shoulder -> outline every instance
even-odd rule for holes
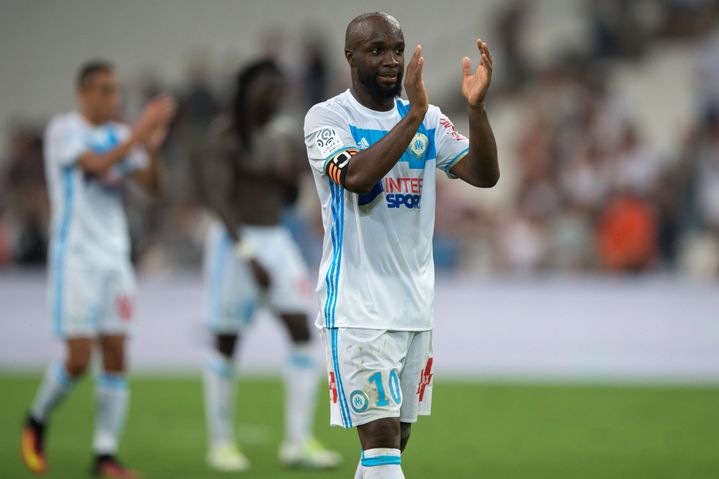
[[[108,127],[120,138],[125,138],[130,135],[131,128],[126,124],[121,122],[113,121],[108,123]]]
[[[333,122],[342,121],[346,121],[347,115],[348,101],[346,96],[348,91],[342,93],[323,102],[316,104],[310,108],[305,116],[304,125],[305,133],[307,134],[320,127],[327,121]]]
[[[78,113],[74,112],[70,112],[68,113],[64,113],[53,116],[47,125],[45,131],[46,135],[54,135],[74,130],[81,130],[82,123]]]

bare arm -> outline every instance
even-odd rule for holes
[[[164,190],[165,182],[165,177],[161,151],[161,147],[167,135],[168,129],[168,124],[161,124],[150,134],[144,144],[146,150],[150,159],[149,164],[145,167],[136,171],[133,176],[135,181],[139,183],[145,190],[149,194],[156,198],[160,196]]]
[[[407,77],[405,81],[405,87],[411,106],[407,115],[389,131],[387,135],[367,149],[353,156],[347,167],[347,173],[344,184],[345,188],[355,193],[364,194],[370,191],[392,168],[399,160],[417,131],[423,120],[428,108],[428,98],[422,77],[422,70],[424,62],[422,55],[422,48],[418,45],[407,68]]]
[[[451,173],[473,186],[486,188],[493,187],[498,181],[500,176],[496,143],[493,132],[484,108],[484,100],[491,81],[492,69],[492,60],[486,43],[478,39],[477,45],[481,53],[480,64],[473,74],[470,61],[468,57],[463,58],[463,74],[462,93],[466,97],[468,105],[469,130],[469,150],[466,156],[451,168]]]
[[[100,154],[89,151],[84,152],[78,159],[77,163],[80,168],[87,172],[97,176],[103,175],[114,165],[121,161],[138,145],[146,140],[160,124],[168,122],[174,112],[174,101],[168,97],[162,97],[150,102],[134,125],[128,138],[115,148],[105,153]]]
[[[221,135],[219,131],[211,140],[204,163],[204,170],[202,176],[207,206],[222,223],[227,233],[235,244],[235,253],[246,260],[258,285],[264,289],[268,288],[272,281],[268,271],[257,261],[256,252],[248,245],[244,244],[240,232],[240,224],[229,200],[233,186],[233,174],[230,162],[234,160],[223,147]]]
[[[231,209],[229,198],[231,193],[233,176],[229,162],[231,158],[224,152],[221,144],[213,143],[219,141],[216,137],[209,148],[208,153],[204,161],[203,184],[208,207],[223,224],[234,243],[240,242],[239,230],[240,224]]]

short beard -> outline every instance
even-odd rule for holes
[[[400,95],[402,91],[402,87],[403,71],[398,73],[397,81],[393,87],[389,88],[382,86],[377,80],[375,74],[369,74],[359,71],[358,72],[358,78],[362,86],[363,84],[373,99],[379,103],[396,97]]]

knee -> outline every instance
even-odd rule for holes
[[[373,421],[358,428],[363,449],[384,448],[389,448],[398,449],[401,442],[401,429],[399,420],[395,418],[386,418]]]
[[[403,451],[406,447],[410,437],[411,431],[411,423],[401,423],[400,432],[400,450]]]
[[[76,379],[84,375],[87,371],[89,367],[90,363],[90,356],[70,356],[65,363],[65,368],[68,375],[75,379]]]

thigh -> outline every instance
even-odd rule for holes
[[[135,314],[136,282],[132,266],[127,260],[106,268],[104,275],[104,286],[101,297],[102,301],[102,313],[99,320],[98,331],[100,335],[115,335],[126,336],[131,332],[131,328]]]
[[[404,332],[348,328],[323,329],[323,338],[327,359],[331,393],[332,424],[344,427],[354,427],[385,418],[399,418],[402,396],[399,374],[402,369],[410,333]]]
[[[219,227],[212,230],[208,236],[205,254],[205,283],[206,323],[208,328],[215,334],[239,334],[249,323],[254,313],[258,298],[258,289],[244,260],[235,256],[231,239],[225,230]]]
[[[295,314],[299,313],[308,314],[313,307],[315,299],[314,292],[306,264],[297,245],[288,232],[279,227],[271,236],[271,247],[265,245],[261,250],[259,259],[271,275],[271,285],[266,294],[267,305],[276,313],[281,314]]]
[[[103,371],[110,373],[123,373],[125,370],[125,361],[126,357],[125,352],[126,336],[119,334],[102,335],[99,340],[101,352]]]
[[[400,414],[400,418],[403,423],[415,423],[418,415],[429,415],[431,411],[433,377],[432,332],[428,331],[414,333],[408,349],[404,367],[400,375],[400,379],[403,401]]]
[[[56,335],[63,338],[86,337],[94,337],[97,332],[98,323],[101,312],[101,297],[102,289],[100,276],[96,269],[65,266],[61,268],[52,268],[49,273],[49,291],[52,328]]]

